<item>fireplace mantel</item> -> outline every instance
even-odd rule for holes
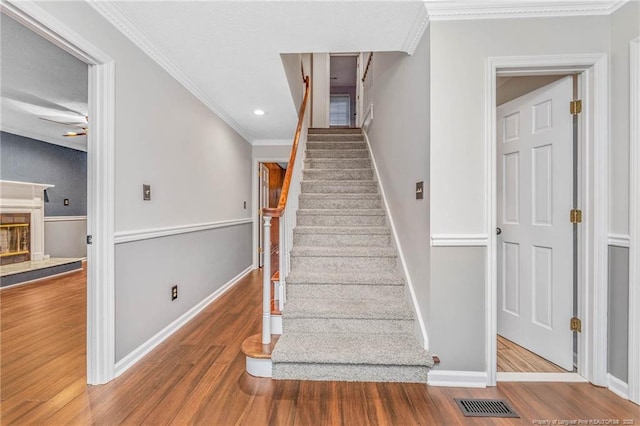
[[[31,261],[37,261],[41,260],[45,257],[44,250],[44,191],[49,188],[55,185],[14,181],[0,180],[0,212],[5,213],[31,213],[30,231],[31,239]]]

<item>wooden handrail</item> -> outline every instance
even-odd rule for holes
[[[310,91],[310,77],[306,76],[304,80],[305,84],[305,92],[302,104],[299,111],[299,118],[295,135],[289,161],[286,172],[278,205],[276,208],[262,208],[263,216],[272,217],[280,217],[284,211],[286,206],[296,157],[306,109]]]
[[[364,74],[362,78],[362,82],[364,83],[366,79],[372,60],[373,56],[373,52],[371,52],[368,58],[367,64],[365,69]]]

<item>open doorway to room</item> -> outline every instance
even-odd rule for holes
[[[258,188],[259,224],[263,224],[262,208],[277,208],[279,201],[287,166],[286,162],[279,163],[273,162],[260,162],[258,165]],[[259,267],[263,267],[264,252],[268,249],[271,254],[271,271],[274,272],[278,270],[279,260],[279,240],[280,236],[279,223],[279,218],[275,217],[271,219],[270,243],[270,247],[265,247],[263,231],[263,226],[258,226],[258,239]]]
[[[41,399],[41,391],[49,386],[66,386],[77,380],[86,380],[87,270],[87,134],[89,126],[89,69],[88,65],[5,14],[0,12],[2,62],[0,144],[2,155],[0,170],[0,295],[2,301],[2,356],[1,375],[3,400],[14,397],[20,391],[29,400]]]
[[[570,103],[578,97],[578,75],[500,76],[496,80],[497,154],[497,238],[498,311],[497,316],[497,371],[515,373],[564,373],[576,371],[577,355],[577,337],[569,326],[571,319],[577,317],[578,269],[578,240],[577,225],[569,221],[569,213],[578,203],[578,114],[571,114]]]
[[[330,54],[330,90],[329,123],[330,127],[357,127],[359,112],[359,87],[358,80],[360,55],[356,54]]]

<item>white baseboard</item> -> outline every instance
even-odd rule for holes
[[[478,388],[485,388],[487,385],[487,381],[488,377],[486,372],[462,371],[440,370],[431,370],[428,374],[428,379],[427,384],[431,386],[444,387],[455,387]]]
[[[556,373],[530,372],[497,372],[496,377],[497,381],[510,382],[565,382],[588,383],[588,380],[576,373],[571,372],[563,373],[562,372]]]
[[[130,368],[161,343],[192,319],[209,305],[216,300],[237,283],[246,275],[253,270],[253,266],[250,266],[244,270],[225,284],[167,326],[140,346],[116,363],[115,368],[115,377],[119,376]]]
[[[607,374],[607,382],[609,390],[624,399],[629,399],[628,384],[610,374]]]

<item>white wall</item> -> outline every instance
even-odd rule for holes
[[[427,29],[414,54],[410,56],[403,53],[376,53],[367,80],[375,75],[375,83],[369,86],[369,99],[375,99],[375,117],[367,131],[379,170],[381,183],[384,187],[398,235],[399,242],[405,257],[408,270],[424,320],[427,320],[429,296],[429,176],[429,148],[430,144],[429,125],[429,30]],[[423,180],[425,191],[423,200],[417,200],[415,196],[416,184]]]
[[[629,211],[629,96],[630,89],[629,82],[629,42],[640,35],[640,2],[631,1],[611,15],[611,21],[611,115],[610,182],[610,233],[628,235],[629,231],[628,215]]]
[[[248,143],[94,10],[86,2],[38,2],[38,5],[107,54],[115,61],[116,78],[115,95],[115,236],[132,231],[251,218],[251,170],[252,146]],[[213,293],[251,264],[250,223],[240,226],[116,244],[115,253],[116,298],[115,309],[117,359],[121,359],[189,310],[205,297]],[[151,184],[152,201],[142,201],[142,184]],[[179,299],[171,303],[170,288],[173,283],[180,283]],[[218,239],[217,235],[231,235],[232,230],[238,234]],[[131,321],[144,322],[142,326]]]
[[[431,225],[433,234],[482,234],[488,232],[485,228],[485,160],[484,156],[485,118],[485,59],[492,56],[540,55],[570,53],[600,53],[609,51],[609,17],[605,16],[591,17],[528,19],[500,19],[481,21],[435,22],[431,24],[431,49],[432,53],[431,78],[432,95],[431,99],[432,181],[432,210]]]
[[[330,92],[330,78],[329,71],[330,57],[328,53],[314,53],[312,56],[312,89],[311,107],[312,121],[310,127],[321,128],[325,128],[329,127],[329,123],[328,108]]]
[[[286,75],[294,106],[296,112],[296,116],[302,102],[304,91],[304,87],[301,68],[302,54],[280,54],[283,65],[283,68]]]
[[[609,51],[610,18],[606,16],[556,18],[500,19],[481,21],[441,21],[431,23],[431,235],[441,234],[482,236],[494,230],[486,230],[486,204],[485,187],[487,174],[485,160],[485,83],[486,61],[488,57],[505,56],[593,53],[605,53]],[[433,247],[432,252],[430,303],[432,310],[429,323],[431,348],[442,357],[441,369],[485,371],[485,354],[484,339],[479,340],[471,336],[484,336],[486,252],[485,248],[461,247]],[[460,338],[461,329],[468,338]]]

